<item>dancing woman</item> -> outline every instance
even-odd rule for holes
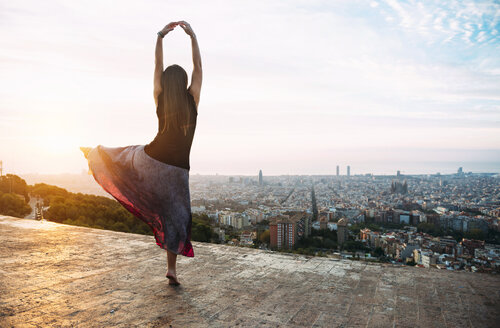
[[[81,148],[88,161],[89,168],[98,183],[130,212],[152,228],[157,245],[167,251],[167,276],[170,285],[180,285],[176,271],[176,259],[179,254],[189,257],[194,257],[191,241],[191,227],[192,223],[189,184],[189,156],[197,120],[197,112],[202,82],[202,69],[200,53],[196,36],[189,24],[184,21],[170,22],[158,34],[155,53],[154,88],[153,92],[158,120],[158,132],[153,141],[146,145],[136,145],[114,148],[99,145],[94,148]],[[163,38],[179,25],[191,39],[193,62],[193,69],[190,86],[188,88],[188,77],[184,69],[178,65],[172,65],[163,70],[163,53],[162,44]]]

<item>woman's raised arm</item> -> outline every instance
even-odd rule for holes
[[[179,24],[176,22],[172,22],[167,25],[158,33],[155,51],[155,58],[154,81],[154,93],[155,105],[158,106],[158,96],[162,91],[162,87],[161,82],[163,70],[163,54],[162,43],[163,37],[175,28]]]
[[[191,83],[189,90],[195,101],[197,108],[199,103],[202,81],[202,68],[201,57],[199,48],[196,36],[190,25],[184,21],[180,21],[179,24],[184,30],[191,38],[192,48],[193,66],[193,70],[192,74]]]

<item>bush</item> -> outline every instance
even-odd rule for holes
[[[24,197],[20,195],[12,193],[0,193],[0,214],[17,217],[23,217],[31,213],[31,207],[26,202]]]

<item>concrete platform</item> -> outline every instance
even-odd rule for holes
[[[155,245],[153,237],[0,216],[0,327],[222,327],[496,327],[500,321],[500,277],[491,275],[383,265],[281,254],[252,249],[193,242],[195,258],[178,257],[178,274],[183,286],[177,287],[168,286],[166,276],[166,252]]]

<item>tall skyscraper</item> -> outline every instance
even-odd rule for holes
[[[340,172],[340,169],[338,164],[336,167],[336,176],[339,176]]]
[[[347,166],[347,175],[349,178],[350,174],[350,166]]]
[[[263,179],[262,170],[259,170],[259,185],[262,185],[263,183]]]

